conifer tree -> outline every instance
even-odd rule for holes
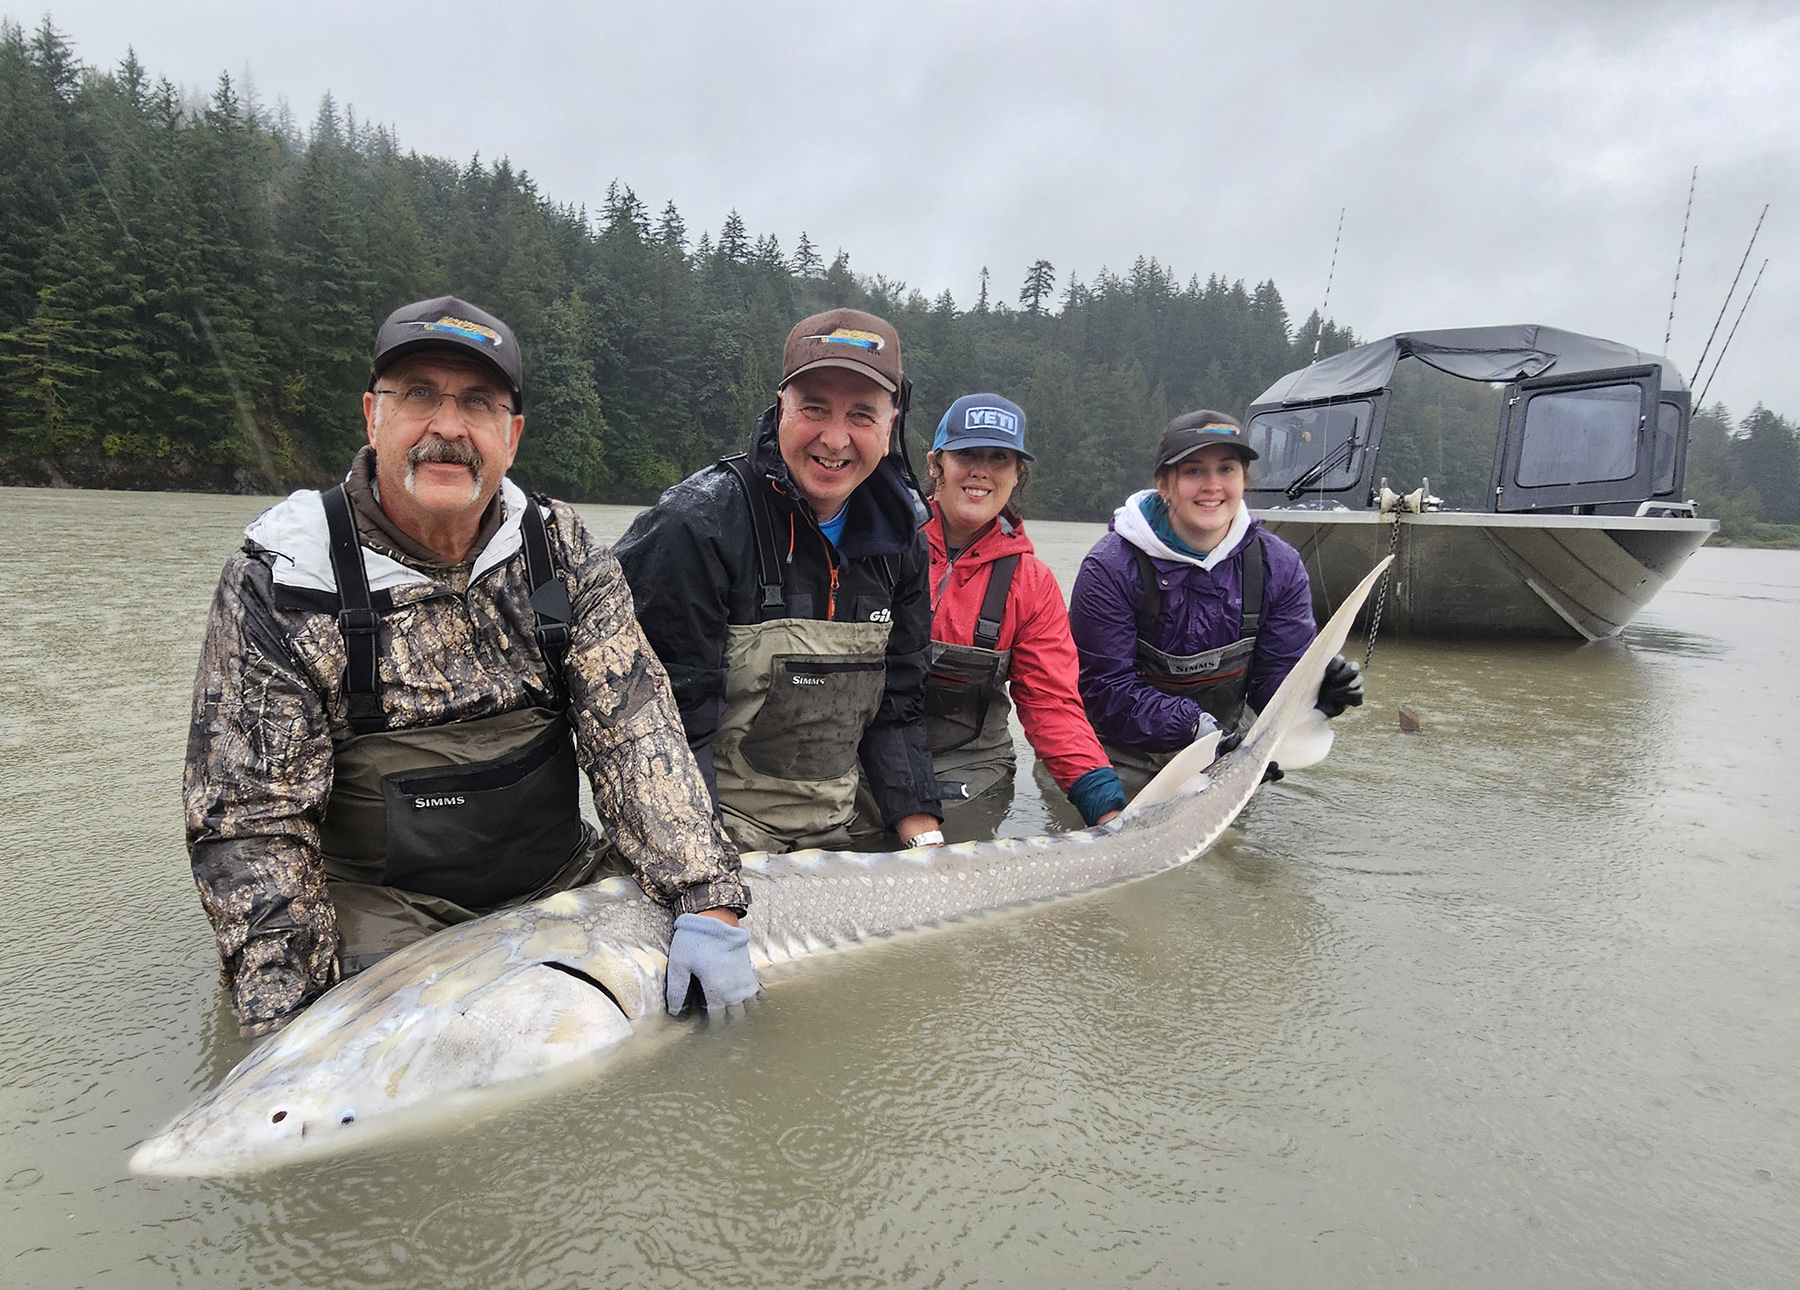
[[[678,254],[684,254],[687,246],[686,227],[685,222],[671,198],[666,204],[660,217],[656,232],[657,241],[664,247]]]
[[[1053,298],[1055,275],[1054,267],[1047,260],[1039,259],[1029,267],[1019,298],[1020,303],[1028,314],[1035,316],[1042,312],[1042,302],[1047,298]]]
[[[523,483],[565,496],[586,497],[603,495],[612,479],[606,463],[606,445],[611,436],[595,385],[591,354],[594,348],[591,311],[577,293],[552,301],[543,311],[541,329],[532,337],[531,402],[527,424],[514,469]]]
[[[800,234],[792,262],[792,272],[795,277],[805,280],[817,277],[823,269],[823,261],[804,229]]]
[[[750,246],[745,224],[735,207],[729,213],[719,235],[717,250],[718,255],[732,263],[743,263],[749,258]]]

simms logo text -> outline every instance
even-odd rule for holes
[[[465,799],[462,795],[439,797],[415,797],[413,805],[416,810],[459,806],[465,804]]]
[[[790,677],[792,685],[817,686],[822,686],[826,684],[825,677],[819,676],[797,674]]]

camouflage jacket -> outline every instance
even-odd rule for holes
[[[253,1031],[289,1015],[336,981],[338,937],[320,852],[319,827],[332,784],[333,746],[351,736],[343,680],[346,665],[319,493],[302,490],[259,517],[221,574],[199,665],[184,779],[184,799],[190,858],[203,905],[214,926],[225,979],[241,1024]],[[546,517],[553,560],[569,587],[575,618],[565,673],[579,762],[590,778],[597,814],[651,898],[684,912],[749,905],[735,850],[716,823],[663,668],[644,640],[620,566],[566,504],[553,502]],[[519,519],[527,498],[505,480],[506,520],[469,567],[423,570],[359,527],[372,593],[382,614],[378,640],[382,703],[391,729],[481,718],[556,702],[535,636]]]

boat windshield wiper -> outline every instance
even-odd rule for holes
[[[1358,445],[1358,440],[1353,435],[1286,487],[1285,494],[1289,500],[1297,500],[1302,492],[1336,466],[1348,461],[1350,456]]]

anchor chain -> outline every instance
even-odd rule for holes
[[[1371,619],[1363,665],[1364,672],[1368,670],[1386,602],[1389,586],[1397,561],[1396,557],[1383,574]],[[1392,513],[1390,548],[1390,556],[1397,557],[1400,524],[1399,512],[1395,509]]]

